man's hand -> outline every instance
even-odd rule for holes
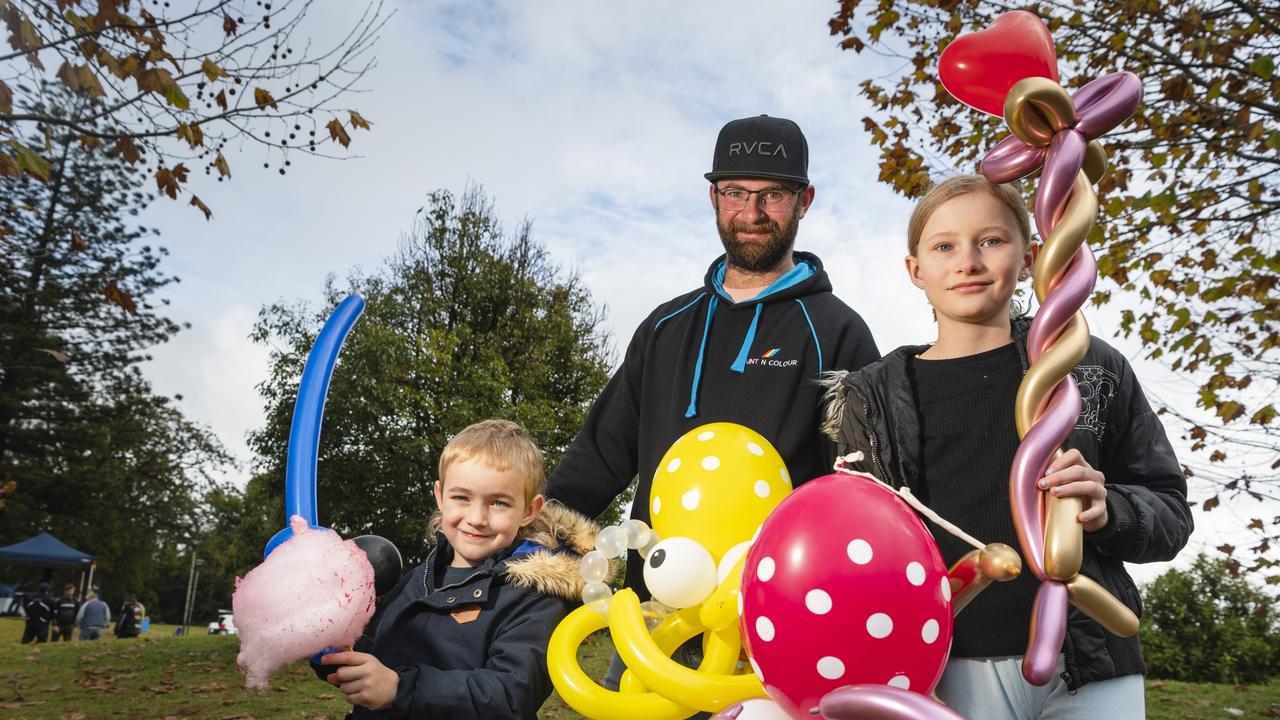
[[[321,660],[322,664],[340,666],[337,670],[329,675],[326,680],[340,689],[346,696],[347,702],[373,710],[382,710],[390,707],[396,695],[399,679],[398,674],[385,666],[372,654],[350,651],[326,654]]]
[[[1081,496],[1084,500],[1085,509],[1077,518],[1086,531],[1094,532],[1105,527],[1109,520],[1105,499],[1107,495],[1104,475],[1091,467],[1078,450],[1072,449],[1065,452],[1052,462],[1046,471],[1046,476],[1039,481],[1039,487],[1058,497]]]

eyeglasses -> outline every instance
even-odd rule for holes
[[[715,191],[719,197],[721,209],[728,211],[740,211],[746,208],[752,195],[758,195],[761,208],[767,211],[782,209],[788,205],[796,195],[796,191],[779,188],[771,188],[762,190],[752,191],[739,188],[730,188],[724,189],[716,188]]]

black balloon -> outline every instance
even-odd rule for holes
[[[354,543],[365,552],[373,568],[375,575],[375,591],[377,595],[383,595],[392,589],[398,582],[403,571],[403,560],[397,547],[390,541],[385,538],[375,535],[364,535],[353,538]]]

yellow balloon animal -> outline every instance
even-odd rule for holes
[[[553,634],[548,647],[549,671],[557,692],[573,709],[593,720],[679,720],[700,711],[716,712],[733,703],[766,694],[754,672],[740,668],[739,587],[746,551],[766,517],[791,490],[791,479],[780,456],[768,441],[753,430],[733,423],[711,423],[691,430],[676,441],[662,458],[653,478],[649,509],[658,542],[641,542],[646,584],[659,604],[674,609],[649,630],[645,609],[633,589],[623,589],[610,598],[596,595],[564,619]],[[606,628],[626,667],[619,691],[606,690],[585,674],[577,660],[577,649],[589,634]],[[685,667],[669,657],[683,643],[702,634],[704,657],[697,669]],[[606,543],[612,552],[618,543]]]

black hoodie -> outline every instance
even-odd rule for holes
[[[723,255],[709,267],[703,287],[671,300],[654,310],[635,332],[623,362],[593,406],[584,425],[549,479],[547,495],[592,518],[598,515],[639,476],[631,516],[649,522],[649,489],[657,464],[670,446],[684,433],[707,422],[733,422],[749,427],[767,438],[781,455],[795,484],[829,472],[835,449],[818,433],[821,372],[835,368],[856,369],[880,358],[871,333],[860,316],[831,293],[831,285],[819,259],[810,253],[795,252],[796,267],[756,297],[736,304],[721,287],[725,264]],[[644,594],[641,562],[628,562],[627,585]]]

